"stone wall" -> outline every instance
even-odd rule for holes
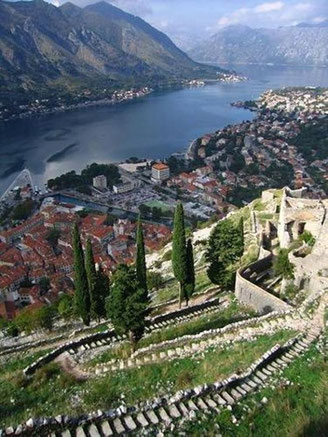
[[[49,363],[65,352],[73,353],[81,347],[88,348],[99,347],[108,343],[120,340],[126,338],[125,336],[120,337],[115,334],[114,330],[110,329],[103,332],[91,334],[76,341],[71,341],[67,342],[40,358],[24,369],[25,375],[32,375],[36,370]],[[212,299],[197,305],[190,306],[173,312],[158,316],[147,321],[146,328],[146,332],[151,332],[157,329],[161,329],[166,326],[178,322],[186,321],[187,319],[196,315],[200,315],[202,311],[214,310],[221,305],[221,301],[218,297]]]
[[[258,273],[267,269],[271,265],[272,255],[267,256],[267,257],[257,261],[246,268],[239,269],[236,276],[235,294],[238,300],[243,303],[253,308],[259,312],[264,313],[272,311],[282,312],[291,308],[288,304],[255,284],[248,279],[254,272]]]

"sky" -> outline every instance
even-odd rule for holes
[[[221,28],[233,24],[244,24],[253,27],[273,27],[293,25],[303,22],[317,23],[328,18],[328,0],[274,0],[270,1],[260,0],[112,0],[108,1],[128,12],[138,15],[157,28],[166,33],[178,42],[186,45],[189,41],[203,39],[215,33]],[[96,0],[70,0],[80,6],[96,2]],[[67,0],[47,0],[56,4],[62,4]]]

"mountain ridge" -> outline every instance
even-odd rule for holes
[[[127,13],[105,2],[95,3],[84,8],[68,3],[58,7],[41,0],[10,2],[0,0],[0,99],[11,99],[13,94],[26,97],[30,94],[37,96],[60,91],[64,93],[91,87],[118,88],[127,84],[133,86],[204,77],[215,78],[217,69],[196,63],[182,51],[164,34],[151,26],[140,18]]]
[[[328,24],[327,20],[321,23],[311,25],[304,23],[296,26],[280,27],[275,29],[259,28],[254,28],[244,25],[235,25],[227,26],[198,45],[188,52],[191,57],[200,62],[228,64],[268,64],[270,63],[280,65],[328,66]]]

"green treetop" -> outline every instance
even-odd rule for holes
[[[97,312],[97,306],[98,308],[97,302],[98,298],[97,281],[97,275],[94,258],[92,246],[90,239],[87,240],[85,255],[85,268],[87,276],[89,293],[90,297],[90,314],[92,319],[99,319]]]
[[[147,304],[144,300],[144,290],[141,288],[134,269],[128,265],[120,264],[113,276],[109,297],[107,300],[107,313],[113,325],[116,332],[121,335],[128,334],[133,348],[142,336],[145,328],[145,320],[147,309]]]
[[[73,228],[72,238],[73,242],[74,273],[75,299],[75,309],[77,314],[83,321],[85,325],[90,325],[90,299],[87,276],[85,268],[84,257],[83,251],[78,228],[76,223]]]
[[[195,275],[194,262],[193,247],[191,239],[188,239],[186,252],[187,250],[187,280],[185,288],[185,294],[187,302],[187,304],[195,289]]]
[[[144,239],[142,225],[141,221],[139,216],[137,228],[137,235],[136,240],[137,244],[136,251],[136,275],[139,282],[140,286],[144,291],[145,297],[146,302],[148,297],[147,274],[145,252]]]
[[[207,253],[206,254],[207,261],[209,262],[209,267],[207,272],[210,280],[214,283],[222,286],[223,287],[231,288],[234,282],[235,272],[237,267],[237,263],[243,255],[244,249],[244,241],[243,222],[242,218],[236,226],[231,219],[225,219],[217,224],[210,235]]]
[[[185,297],[185,285],[187,281],[188,277],[187,266],[187,259],[186,240],[184,218],[184,212],[183,207],[181,203],[179,203],[176,208],[174,218],[173,240],[172,249],[172,265],[175,278],[178,280],[180,289],[179,294],[179,307],[181,308],[182,299]]]

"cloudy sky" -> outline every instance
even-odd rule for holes
[[[273,27],[296,24],[300,22],[318,22],[328,18],[328,0],[274,0],[270,1],[260,0],[111,0],[109,2],[127,11],[140,16],[151,24],[170,35],[173,39],[187,42],[192,38],[198,39],[214,33],[221,28],[231,24],[241,23],[254,27]],[[97,1],[95,0],[70,0],[81,6]],[[64,0],[47,0],[57,4],[66,2]]]

